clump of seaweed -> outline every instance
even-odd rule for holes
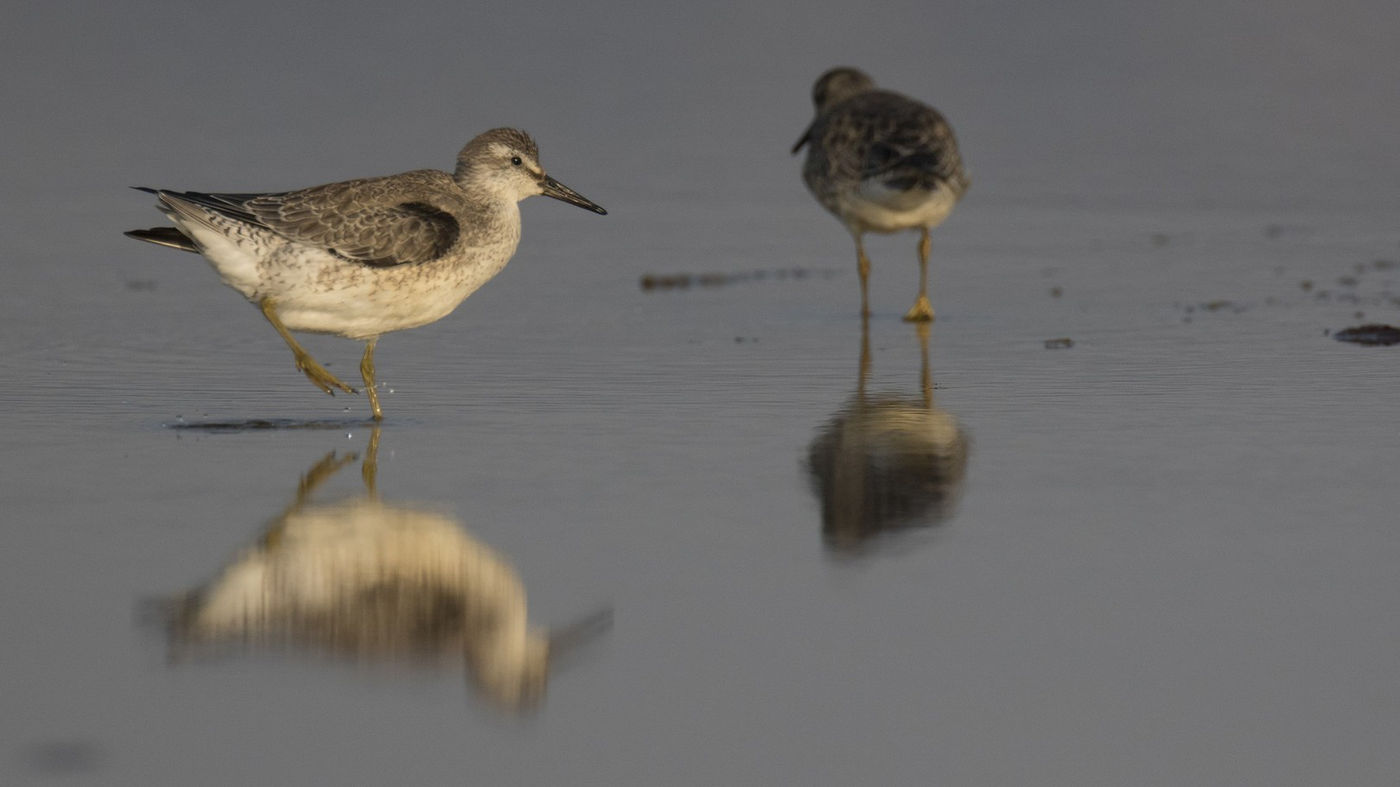
[[[1387,324],[1372,323],[1349,328],[1336,332],[1333,336],[1336,340],[1357,344],[1363,346],[1387,346],[1400,344],[1400,329]]]

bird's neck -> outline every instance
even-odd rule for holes
[[[513,250],[519,240],[521,229],[521,216],[518,202],[507,199],[474,200],[469,203],[467,210],[469,215],[462,225],[464,235],[463,240],[468,246],[478,246],[506,244]]]

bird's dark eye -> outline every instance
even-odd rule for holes
[[[511,159],[511,163],[515,166],[522,166],[523,162],[520,156],[513,156]]]

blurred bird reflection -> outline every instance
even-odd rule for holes
[[[376,491],[378,428],[374,429],[362,468],[366,496],[322,505],[310,501],[316,488],[358,456],[329,454],[303,475],[295,500],[274,520],[258,543],[238,555],[215,579],[169,603],[166,610],[171,657],[174,662],[240,648],[302,650],[370,662],[412,662],[430,664],[463,663],[473,682],[492,702],[509,709],[529,709],[543,698],[552,656],[594,637],[609,625],[610,613],[599,613],[551,634],[528,624],[525,590],[515,570],[505,558],[469,535],[457,522],[438,512],[381,502]]]
[[[858,555],[876,536],[908,528],[938,525],[953,515],[965,476],[970,440],[954,416],[935,406],[928,358],[930,329],[927,323],[917,326],[922,355],[919,396],[867,393],[871,356],[868,320],[863,320],[857,391],[818,433],[809,447],[807,465],[813,490],[821,501],[823,538],[830,551]]]

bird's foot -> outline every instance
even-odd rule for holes
[[[339,380],[308,354],[302,353],[295,355],[296,368],[305,374],[311,382],[327,394],[334,395],[335,388],[347,393],[358,393],[358,391]]]
[[[911,309],[904,315],[902,319],[907,322],[922,323],[932,322],[934,319],[934,311],[928,298],[924,295],[920,295]]]

